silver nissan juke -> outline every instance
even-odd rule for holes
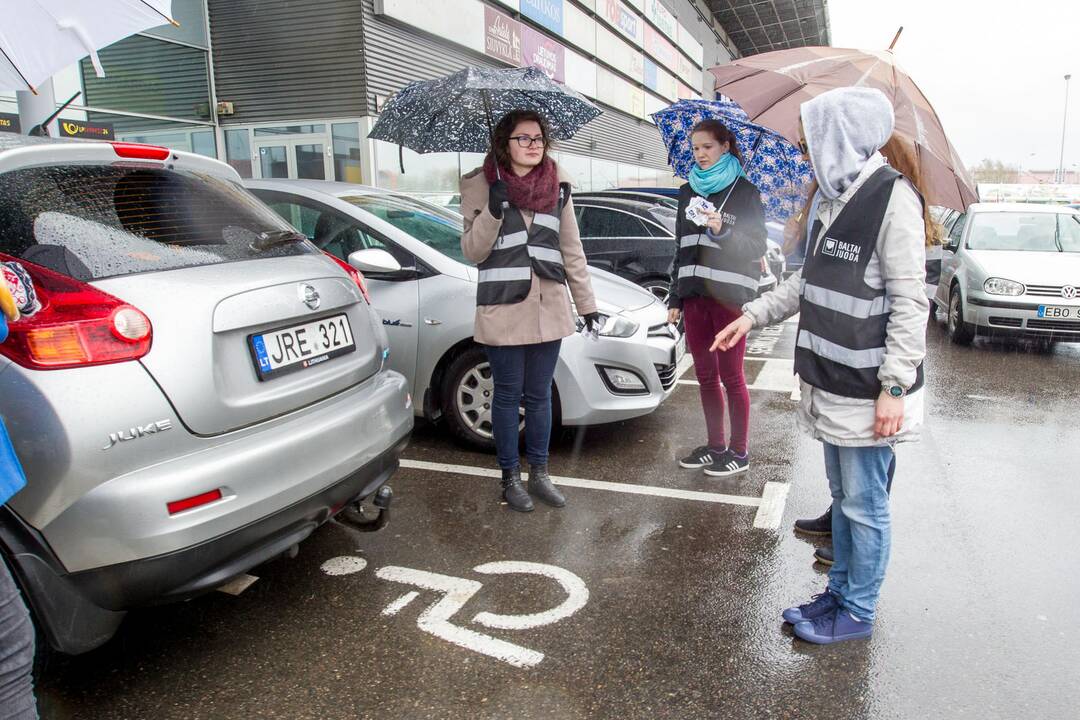
[[[89,650],[110,638],[128,608],[194,597],[265,561],[288,552],[341,509],[376,495],[396,469],[414,422],[406,380],[388,367],[389,341],[357,271],[322,253],[244,189],[234,169],[215,160],[153,146],[22,137],[0,132],[0,262],[21,264],[32,280],[42,308],[10,326],[11,335],[0,348],[0,409],[29,481],[0,511],[0,553],[13,570],[40,630],[54,648],[71,654]]]

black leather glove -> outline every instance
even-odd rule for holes
[[[489,186],[489,209],[492,215],[496,218],[502,218],[502,210],[504,203],[509,203],[509,192],[507,184],[501,180],[497,180]]]
[[[595,312],[587,313],[582,316],[584,320],[586,329],[591,332],[596,328],[597,332],[599,330],[600,318],[600,313],[593,311]]]

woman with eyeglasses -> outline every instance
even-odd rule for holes
[[[490,401],[491,421],[500,469],[502,494],[510,509],[527,513],[534,509],[530,494],[550,506],[564,507],[566,498],[553,486],[548,471],[548,452],[552,420],[551,385],[562,339],[574,333],[577,327],[566,286],[589,331],[600,324],[570,194],[570,184],[547,153],[550,134],[545,118],[532,111],[514,111],[502,117],[493,130],[492,146],[482,166],[463,176],[460,182],[461,210],[464,217],[463,254],[479,267],[474,338],[487,352],[495,393]],[[525,406],[525,448],[530,471],[527,490],[521,480],[519,449],[519,407]]]
[[[718,120],[710,119],[698,123],[690,133],[695,161],[687,183],[680,188],[676,231],[678,246],[672,270],[672,283],[668,303],[670,324],[685,320],[686,343],[693,357],[706,423],[706,444],[695,449],[678,461],[682,468],[701,469],[711,477],[725,477],[745,472],[749,469],[748,436],[750,400],[744,374],[745,338],[723,353],[708,352],[715,334],[741,315],[741,306],[755,298],[761,273],[761,260],[767,249],[767,231],[759,190],[745,175],[734,134]],[[725,435],[725,389],[730,407],[730,442]],[[707,202],[702,212],[694,209]]]

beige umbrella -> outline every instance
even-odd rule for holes
[[[738,103],[753,122],[778,132],[793,143],[798,143],[799,108],[802,103],[822,93],[840,87],[864,86],[877,88],[893,101],[896,132],[915,145],[928,202],[964,211],[977,198],[972,180],[949,140],[933,107],[911,78],[898,64],[891,49],[879,51],[824,47],[803,47],[754,55],[709,69],[717,81],[716,91]]]

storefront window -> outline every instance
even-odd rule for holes
[[[560,168],[570,177],[574,192],[587,192],[593,189],[590,162],[589,158],[566,153],[560,153],[558,161]]]
[[[626,188],[635,187],[639,187],[639,175],[640,167],[633,165],[618,163],[618,186]]]
[[[399,146],[382,141],[375,141],[376,171],[375,183],[378,187],[394,190],[412,192],[455,193],[459,190],[459,159],[457,153],[439,153],[419,154],[407,149],[403,149],[400,159],[404,161],[404,174],[402,173],[399,158]]]
[[[333,156],[334,164],[334,179],[341,182],[362,183],[359,127],[356,122],[350,123],[337,123],[332,125]]]
[[[596,159],[591,159],[592,190],[597,191],[615,188],[618,187],[619,180],[618,169],[618,164],[614,162]]]
[[[191,148],[192,152],[213,158],[217,157],[215,138],[213,130],[205,130],[207,131],[191,132]]]
[[[226,158],[228,163],[244,178],[252,178],[251,152],[249,138],[249,133],[247,129],[231,129],[225,131]]]
[[[210,157],[216,157],[216,148],[213,131],[208,129],[196,129],[171,124],[170,129],[159,128],[163,123],[153,120],[147,120],[149,127],[145,130],[130,127],[132,118],[125,118],[128,129],[121,127],[114,127],[115,137],[119,141],[139,143],[161,146],[180,151],[197,153]],[[95,113],[98,125],[113,126],[111,120],[115,117],[102,113]]]

